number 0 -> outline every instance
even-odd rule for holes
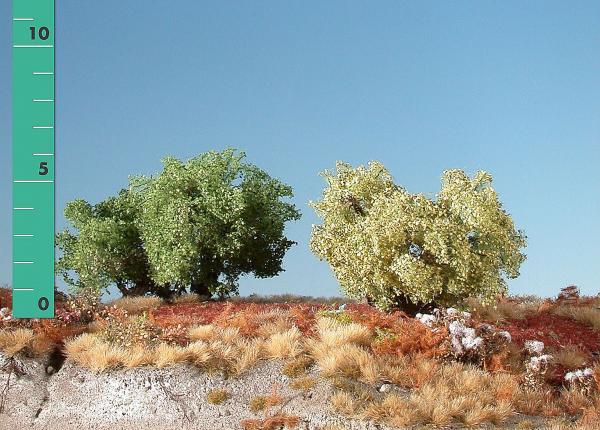
[[[49,306],[49,300],[45,297],[41,297],[38,301],[38,306],[40,310],[47,310]]]

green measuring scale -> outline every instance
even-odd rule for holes
[[[53,318],[54,314],[54,182],[55,173],[54,140],[55,127],[54,88],[54,0],[13,0],[13,47],[12,51],[13,77],[13,145],[12,150],[13,164],[12,223],[13,241],[13,316],[17,318]]]

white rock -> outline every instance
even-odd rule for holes
[[[392,384],[386,383],[383,383],[379,389],[380,392],[385,393],[390,391],[392,387]]]

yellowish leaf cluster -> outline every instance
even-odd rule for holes
[[[343,290],[351,297],[359,299],[368,298],[382,309],[388,309],[401,298],[415,304],[434,303],[447,306],[467,296],[480,296],[485,302],[507,291],[505,278],[517,277],[525,255],[520,251],[525,245],[525,234],[515,229],[512,219],[503,209],[493,188],[491,174],[479,171],[470,179],[462,170],[448,170],[443,173],[441,190],[433,200],[421,194],[412,194],[394,183],[390,174],[382,164],[376,161],[356,168],[338,161],[335,174],[327,171],[323,173],[328,183],[321,201],[311,203],[323,223],[313,226],[310,246],[314,254],[329,263]]]

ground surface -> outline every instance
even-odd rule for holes
[[[138,369],[119,371],[97,375],[68,363],[54,376],[47,379],[38,365],[27,363],[32,376],[21,379],[11,387],[10,400],[5,414],[0,415],[0,430],[32,429],[65,430],[158,428],[167,430],[174,429],[221,429],[226,430],[240,428],[240,422],[244,419],[260,418],[263,413],[252,413],[247,406],[250,399],[260,394],[269,395],[273,389],[279,389],[282,395],[290,400],[284,407],[287,413],[303,416],[297,428],[316,429],[328,424],[337,424],[350,429],[367,429],[384,428],[336,416],[322,407],[330,396],[332,388],[323,381],[306,395],[285,387],[287,378],[281,374],[281,362],[272,361],[263,363],[240,378],[226,379],[218,375],[209,375],[192,366],[181,365],[165,369]],[[220,405],[209,404],[206,400],[207,393],[215,389],[226,389],[232,398]]]
[[[317,430],[417,428],[507,428],[600,429],[600,399],[598,395],[600,340],[598,298],[563,303],[546,300],[517,299],[500,302],[493,310],[473,303],[470,316],[460,319],[484,338],[484,346],[459,356],[452,348],[451,313],[444,310],[432,326],[400,312],[383,313],[365,304],[298,300],[203,302],[191,298],[168,304],[148,299],[114,303],[116,307],[96,309],[90,323],[81,323],[81,311],[74,320],[68,303],[59,304],[62,321],[0,321],[0,430],[41,429],[53,430],[88,429],[212,429],[279,430],[286,421],[290,428]],[[526,351],[529,340],[543,341],[545,352],[555,357],[539,376],[534,389],[525,388],[531,381],[525,363],[537,356]],[[585,386],[566,384],[565,373],[588,368],[592,373]],[[510,342],[495,347],[502,329],[510,334]],[[274,402],[260,410],[252,408],[258,397]],[[218,405],[209,398],[221,390],[226,396]]]
[[[241,420],[261,418],[264,414],[250,412],[247,404],[258,395],[269,396],[275,389],[288,401],[280,408],[287,413],[301,418],[296,428],[314,430],[326,428],[356,430],[390,430],[391,427],[362,420],[350,419],[332,412],[327,406],[329,397],[335,390],[329,381],[322,379],[308,394],[288,388],[289,378],[281,374],[282,363],[278,361],[265,362],[238,378],[227,379],[217,375],[209,375],[192,366],[180,365],[165,369],[143,369],[122,370],[98,375],[69,363],[53,376],[48,377],[40,364],[30,360],[20,361],[29,375],[15,379],[10,389],[10,398],[5,413],[0,414],[0,430],[34,429],[39,430],[112,430],[116,429],[135,430],[143,428],[169,430],[226,430],[239,429]],[[209,404],[206,400],[207,393],[216,389],[225,389],[232,397],[220,405]],[[501,429],[514,427],[521,418],[493,428]],[[535,428],[543,428],[543,421],[529,416],[528,422],[536,423]],[[444,428],[460,429],[466,427],[455,425]],[[7,380],[0,376],[0,384]]]

